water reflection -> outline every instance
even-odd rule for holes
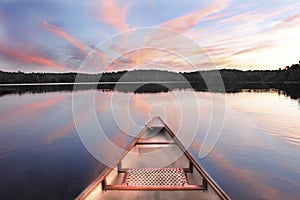
[[[186,83],[166,82],[162,83],[164,84],[154,83],[119,83],[117,88],[115,84],[99,84],[97,85],[93,83],[89,84],[83,84],[79,86],[76,86],[76,90],[87,90],[96,88],[102,91],[118,91],[122,92],[147,93],[153,93],[166,92],[174,90],[182,90],[191,88],[196,91],[206,91],[208,89],[196,83]],[[242,84],[226,85],[226,92],[231,93],[243,92],[248,91],[253,91],[257,92],[261,91],[265,92],[274,90],[279,92],[278,94],[287,96],[293,99],[300,99],[300,86],[296,84],[285,85],[283,84],[269,84],[255,83],[249,84]],[[73,84],[65,84],[61,85],[42,85],[10,86],[0,85],[0,97],[8,94],[41,93],[60,91],[73,91]]]
[[[185,90],[178,90],[161,93],[140,93],[100,90],[80,90],[75,93],[83,97],[95,93],[95,104],[97,120],[107,135],[108,139],[118,147],[123,148],[154,114],[160,113],[173,131],[181,135],[182,139],[193,132],[192,124],[196,121],[194,116],[200,115],[196,135],[190,150],[197,160],[226,192],[234,199],[295,199],[299,198],[300,178],[300,127],[299,123],[300,111],[298,102],[285,96],[293,94],[274,91],[256,91],[252,90],[226,94],[226,105],[227,113],[222,134],[217,144],[211,153],[203,159],[198,158],[198,153],[213,114],[211,107],[211,93],[205,92],[198,92],[194,93],[197,104],[192,103],[190,96],[193,91]],[[87,186],[89,182],[96,178],[104,167],[91,156],[81,142],[76,132],[72,111],[72,93],[67,90],[58,92],[41,93],[26,93],[22,95],[5,95],[0,98],[0,142],[0,175],[2,180],[0,184],[0,194],[3,199],[31,199],[35,196],[39,199],[72,199]],[[80,116],[79,122],[86,126],[86,132],[91,131],[88,114]],[[115,157],[114,153],[109,151],[109,147],[98,146],[99,150],[107,149],[102,152],[104,156]],[[129,118],[123,118],[128,112],[135,125],[128,123]],[[85,109],[85,113],[92,112],[93,105]],[[175,98],[180,95],[180,102]],[[182,112],[189,113],[184,116]]]
[[[226,120],[222,135],[217,146],[210,155],[210,156],[201,161],[210,174],[214,174],[218,183],[223,182],[223,188],[235,199],[261,199],[296,199],[299,194],[296,188],[300,186],[299,180],[300,176],[298,168],[300,155],[296,145],[285,142],[281,137],[270,135],[271,131],[270,129],[275,123],[281,123],[271,118],[270,115],[276,116],[278,113],[274,110],[285,105],[288,115],[281,113],[280,115],[282,119],[300,116],[300,111],[289,106],[286,98],[278,99],[276,93],[240,93],[236,94],[227,95],[228,109]],[[294,131],[299,133],[299,126],[293,122],[286,124],[283,122],[280,135],[285,135],[289,125],[295,126]],[[196,147],[194,151],[198,151]]]

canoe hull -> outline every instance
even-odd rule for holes
[[[194,159],[180,142],[170,128],[157,116],[149,122],[140,133],[128,146],[126,150],[115,163],[114,167],[105,169],[100,176],[83,191],[76,199],[86,199],[91,200],[98,199],[105,199],[109,200],[114,199],[173,199],[230,199],[228,195],[223,191]]]

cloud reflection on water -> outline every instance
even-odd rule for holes
[[[135,127],[130,125],[124,115],[127,110],[127,102],[129,98],[129,111],[138,126],[142,126],[149,120],[152,106],[157,105],[161,106],[166,114],[166,122],[174,132],[179,132],[183,140],[185,135],[191,132],[188,120],[195,124],[193,116],[199,112],[200,118],[197,136],[190,149],[199,162],[217,182],[227,192],[235,198],[295,199],[299,196],[298,187],[299,189],[300,172],[298,168],[300,165],[299,142],[298,138],[300,129],[298,121],[300,114],[296,101],[280,96],[275,93],[248,93],[226,94],[227,114],[224,129],[219,141],[211,153],[205,159],[199,159],[197,156],[213,113],[210,106],[211,94],[203,92],[196,92],[197,110],[187,96],[192,91],[174,91],[181,99],[181,106],[173,93],[135,94],[109,91],[105,92],[97,90],[95,96],[98,122],[102,125],[109,139],[117,146],[124,148],[131,138],[117,126],[136,134],[140,131],[140,127]],[[89,180],[95,178],[103,165],[99,168],[95,167],[95,160],[87,153],[76,134],[72,114],[70,92],[55,92],[42,94],[7,95],[1,98],[1,132],[0,136],[1,146],[0,156],[2,171],[11,176],[15,173],[5,166],[18,164],[22,166],[20,173],[24,176],[44,176],[45,171],[49,172],[48,176],[56,176],[57,170],[64,166],[70,171],[70,175],[83,179],[83,174],[77,172],[88,171]],[[18,181],[31,186],[37,187],[36,183],[28,183],[26,178],[18,177],[11,181],[7,187],[16,187]],[[103,154],[114,159],[118,152],[109,152],[109,146],[103,145],[98,149],[106,149]],[[112,115],[111,102],[114,97],[114,114],[123,117],[119,124],[115,123]],[[21,158],[28,152],[32,152],[30,162],[20,162]],[[81,122],[89,129],[89,119],[82,115]],[[78,91],[79,95],[85,96],[94,90]],[[188,113],[188,118],[182,119],[181,109]],[[53,185],[52,179],[48,179],[47,182],[40,185]],[[67,152],[61,156],[53,154],[61,152]],[[30,175],[30,169],[35,169],[35,173]],[[86,113],[91,112],[90,108],[86,109]],[[81,154],[79,158],[72,154]],[[58,173],[64,176],[64,170]],[[86,166],[89,161],[94,164]],[[46,164],[40,165],[39,160]],[[102,145],[101,141],[95,144]],[[66,182],[65,186],[72,184]]]

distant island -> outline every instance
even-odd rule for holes
[[[153,70],[134,70],[132,71],[122,71],[99,74],[80,74],[79,79],[76,79],[78,73],[35,73],[13,72],[8,72],[0,71],[0,96],[5,94],[31,92],[44,92],[66,90],[73,90],[74,81],[82,83],[77,89],[89,89],[94,88],[106,90],[119,90],[125,92],[165,92],[170,90],[179,89],[192,88],[197,91],[207,91],[208,89],[203,77],[214,71],[176,72]],[[295,99],[300,98],[300,64],[294,64],[283,69],[273,70],[253,70],[245,71],[234,69],[224,69],[218,70],[223,80],[226,92],[238,92],[244,89],[276,89],[281,91]],[[209,76],[210,80],[208,80],[213,82],[215,77]],[[117,82],[122,83],[116,87]],[[11,84],[21,84],[13,86]],[[50,83],[52,85],[44,85]],[[26,84],[26,88],[22,84]],[[163,82],[165,84],[159,84]]]

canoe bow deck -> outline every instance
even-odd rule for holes
[[[88,186],[76,199],[80,200],[85,199],[105,199],[109,200],[114,199],[182,199],[231,199],[213,180],[202,168],[189,153],[166,124],[159,118],[159,117],[155,117],[148,122],[139,134],[128,146],[126,150],[115,163],[114,167],[106,168],[97,179]]]

